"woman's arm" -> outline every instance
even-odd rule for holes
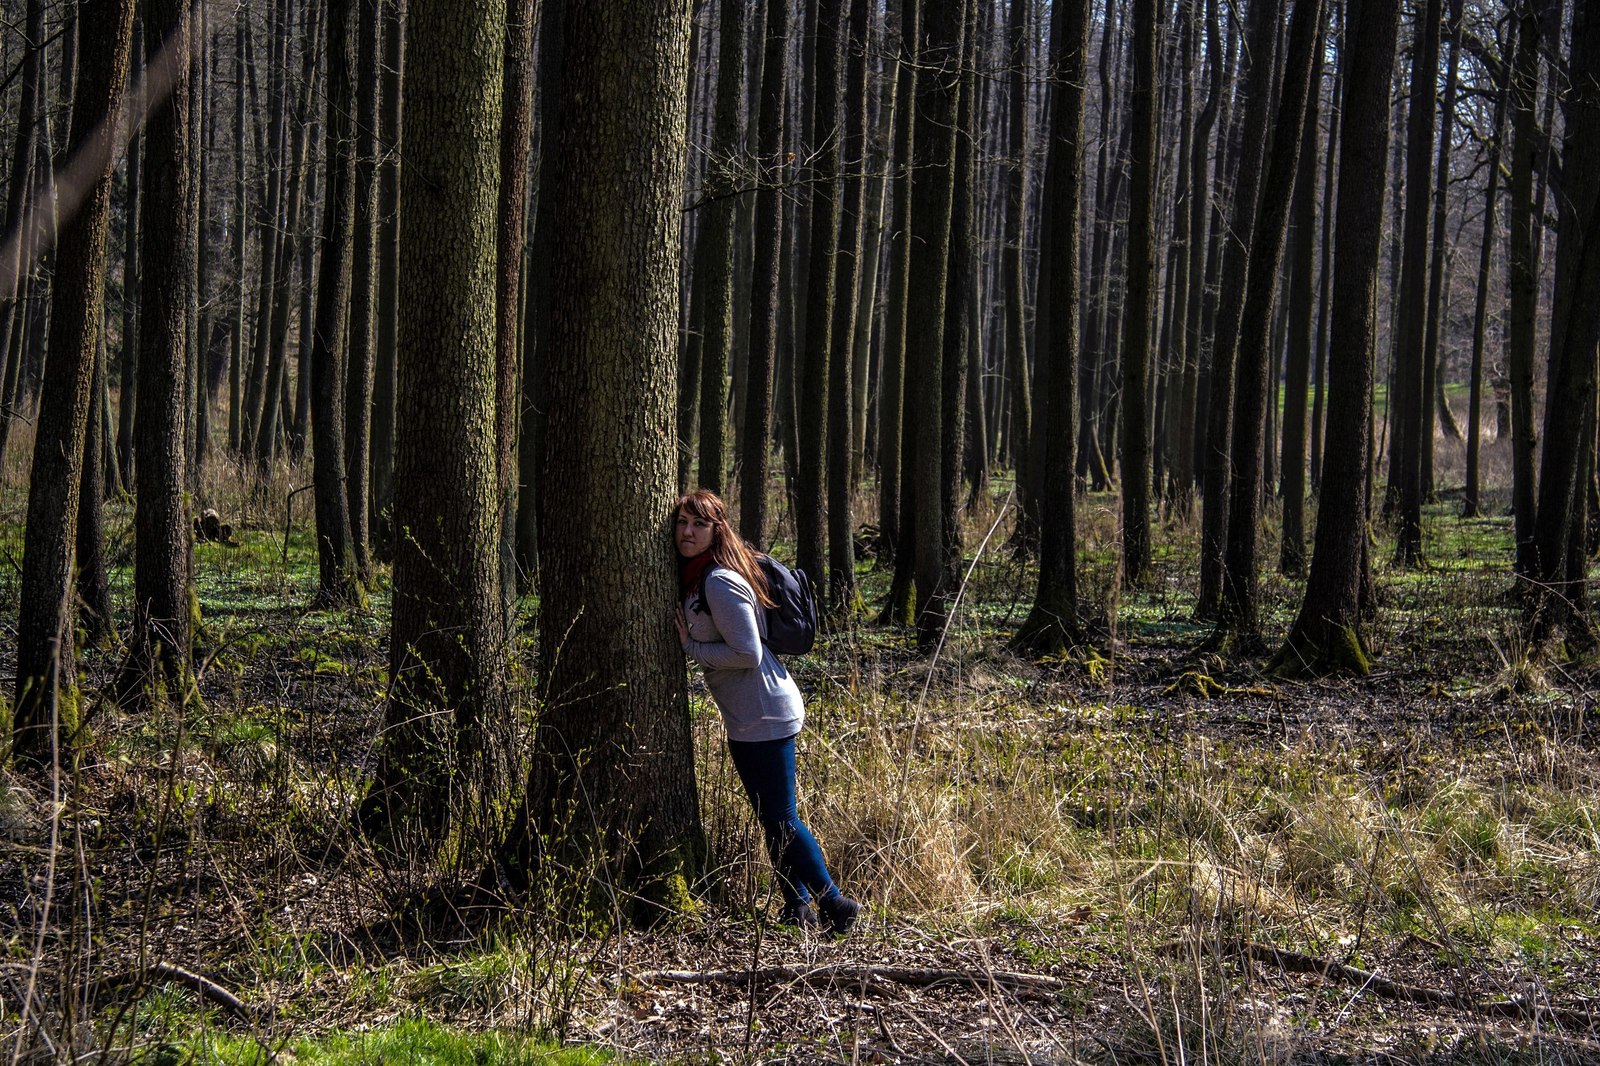
[[[762,659],[762,642],[755,612],[758,608],[753,593],[743,581],[729,576],[726,571],[714,571],[705,582],[704,599],[713,621],[722,635],[722,641],[684,641],[684,651],[702,665],[716,669],[754,669],[759,667]]]

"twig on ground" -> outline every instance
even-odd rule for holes
[[[1552,1021],[1564,1027],[1587,1030],[1600,1024],[1600,1014],[1558,1007],[1524,998],[1485,1001],[1467,994],[1395,981],[1366,970],[1327,959],[1256,942],[1231,940],[1220,945],[1216,952],[1276,966],[1286,972],[1318,976],[1334,982],[1354,985],[1389,999],[1460,1010],[1495,1017],[1528,1020],[1542,1019]],[[1169,943],[1158,949],[1164,954],[1175,952],[1186,945]],[[1214,950],[1208,944],[1204,950]]]
[[[174,983],[190,988],[207,1001],[244,1020],[256,1020],[257,1011],[226,988],[206,977],[165,962],[157,962],[141,969],[128,971],[99,979],[91,987],[91,998],[99,998],[127,985],[146,986],[160,982]]]
[[[1072,987],[1067,981],[1043,975],[1006,971],[971,971],[947,969],[867,966],[835,964],[805,969],[783,966],[735,970],[653,970],[634,973],[632,979],[642,984],[726,984],[740,986],[778,983],[867,982],[877,980],[922,987],[950,983],[979,988],[996,987],[1044,993],[1064,991]]]

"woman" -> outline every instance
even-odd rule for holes
[[[834,934],[848,933],[860,912],[860,904],[842,895],[831,878],[816,840],[797,815],[795,779],[796,737],[804,722],[804,705],[799,690],[781,662],[766,645],[766,608],[773,605],[755,554],[732,529],[725,504],[711,491],[702,489],[681,497],[677,507],[675,540],[679,558],[680,604],[676,612],[677,632],[684,651],[704,668],[706,681],[725,723],[733,763],[762,827],[784,900],[781,923],[819,929],[825,922]]]

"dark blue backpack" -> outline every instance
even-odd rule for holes
[[[808,653],[813,647],[818,626],[818,615],[812,582],[803,570],[789,568],[768,554],[755,552],[757,563],[767,582],[769,596],[776,605],[764,609],[767,626],[766,646],[780,655],[800,655]],[[704,576],[699,588],[700,598],[704,600]]]
[[[808,653],[814,645],[818,622],[818,614],[812,583],[804,571],[798,568],[791,569],[766,553],[757,553],[758,564],[767,582],[769,595],[776,605],[766,609],[767,645],[774,652],[781,655],[800,655]]]

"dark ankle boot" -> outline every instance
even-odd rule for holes
[[[810,902],[786,903],[780,912],[777,922],[781,926],[793,926],[805,931],[818,930],[822,924],[817,911]]]
[[[849,933],[856,922],[861,910],[861,903],[837,893],[830,898],[817,900],[821,916],[828,922],[831,932],[838,937]]]

